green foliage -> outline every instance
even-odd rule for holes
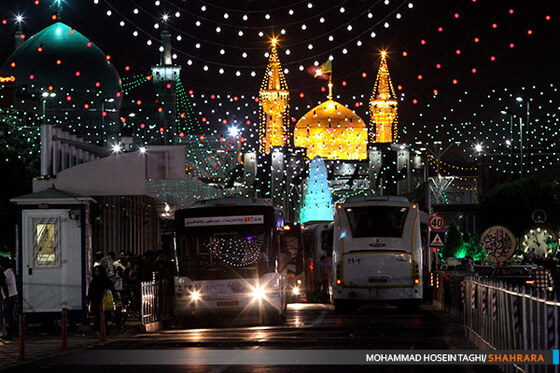
[[[496,185],[494,188],[484,195],[481,201],[480,208],[481,227],[484,228],[494,225],[501,225],[509,227],[516,236],[520,236],[529,228],[535,225],[532,219],[532,214],[537,208],[545,211],[547,215],[547,219],[546,224],[556,230],[560,225],[560,210],[559,189],[541,181],[535,177],[531,177],[523,180],[519,180]]]
[[[15,242],[15,234],[16,208],[8,199],[31,192],[31,179],[38,174],[40,158],[39,153],[39,128],[26,126],[17,118],[0,111],[0,174],[4,180],[0,185],[0,227],[0,251],[13,251]]]

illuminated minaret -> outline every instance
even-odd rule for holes
[[[381,60],[372,95],[369,103],[370,117],[370,125],[368,129],[368,141],[371,143],[375,142],[380,143],[390,143],[396,141],[398,131],[397,122],[397,101],[394,89],[391,81],[387,64],[387,55],[384,50],[381,54]]]
[[[177,139],[176,108],[176,85],[180,75],[181,67],[173,64],[172,55],[171,36],[166,24],[167,16],[164,16],[164,26],[161,35],[162,50],[160,63],[152,68],[152,72],[153,82],[155,86],[159,103],[159,123],[164,132],[163,145],[172,145],[176,143]]]
[[[270,153],[270,146],[284,146],[288,138],[289,120],[289,92],[282,68],[279,59],[276,46],[278,40],[274,37],[271,42],[272,44],[272,50],[264,79],[259,92],[259,109],[260,113],[259,132],[259,153]]]

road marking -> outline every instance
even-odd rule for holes
[[[311,327],[313,327],[317,325],[322,322],[327,312],[326,310],[323,310],[317,318],[311,325]]]

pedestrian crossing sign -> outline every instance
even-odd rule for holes
[[[443,247],[444,245],[445,239],[444,232],[432,232],[434,231],[430,232],[430,246],[433,247]]]

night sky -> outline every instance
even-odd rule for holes
[[[509,130],[509,117],[499,113],[505,108],[522,117],[526,108],[514,100],[516,96],[531,99],[531,131],[536,147],[555,147],[557,135],[558,89],[560,57],[556,1],[437,0],[415,1],[239,1],[65,0],[62,20],[88,37],[109,55],[124,80],[139,74],[149,74],[151,66],[159,62],[159,37],[164,13],[169,15],[168,26],[173,35],[174,61],[183,68],[181,77],[199,120],[208,119],[202,124],[222,132],[232,123],[245,127],[248,134],[258,119],[258,105],[255,101],[268,60],[269,40],[273,35],[279,38],[279,53],[291,94],[291,116],[298,119],[310,109],[326,98],[325,81],[313,79],[305,70],[310,66],[323,63],[332,55],[335,99],[352,109],[367,122],[369,118],[367,107],[377,72],[380,50],[389,52],[389,69],[399,96],[399,141],[413,144],[420,140],[462,141],[459,153],[468,157],[473,143],[483,140],[489,146],[499,147]],[[55,13],[50,0],[3,0],[0,6],[0,60],[5,61],[13,50],[16,14],[24,15],[24,31],[27,37],[52,23],[51,16]],[[147,86],[130,92],[125,97],[125,103],[149,99],[151,87]]]

